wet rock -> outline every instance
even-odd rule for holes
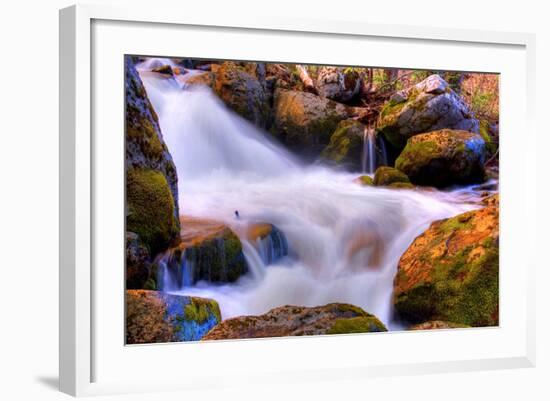
[[[387,166],[380,166],[375,172],[373,183],[376,186],[390,186],[394,184],[406,184],[406,187],[413,187],[409,179],[406,174],[395,168]]]
[[[125,161],[127,176],[127,199],[126,212],[129,220],[127,230],[137,234],[152,256],[166,248],[171,241],[176,240],[179,229],[178,190],[178,179],[174,163],[162,136],[157,116],[148,98],[141,80],[135,68],[131,57],[125,57],[126,138]],[[148,196],[152,196],[159,210],[154,211],[150,210],[152,204],[148,204]],[[151,227],[147,227],[153,214],[162,219],[161,221],[153,221]],[[154,234],[159,228],[159,224],[165,232]],[[133,193],[134,189],[138,192]]]
[[[398,265],[398,271],[394,281],[394,294],[393,299],[395,310],[401,318],[412,323],[420,323],[435,320],[440,320],[466,326],[498,326],[499,315],[499,208],[491,206],[464,213],[454,217],[434,222],[424,233],[417,237],[401,258]]]
[[[194,73],[185,79],[185,83],[188,85],[200,85],[207,86],[211,88],[213,87],[214,83],[214,74],[210,72],[203,72],[199,73]]]
[[[395,148],[400,149],[404,147],[408,139],[418,134],[444,129],[462,130],[479,133],[479,123],[467,105],[448,85],[439,75],[431,75],[423,81],[391,98],[383,107],[379,116],[377,124],[377,129]]]
[[[374,185],[373,178],[367,175],[362,175],[354,180],[354,182],[360,185],[365,186],[372,186]]]
[[[356,171],[361,169],[361,163],[364,144],[364,134],[366,126],[352,119],[348,119],[340,122],[331,137],[329,143],[322,152],[320,158],[332,164]]]
[[[278,139],[292,149],[301,151],[308,156],[317,157],[329,143],[332,135],[336,129],[339,122],[352,116],[354,112],[352,108],[325,98],[306,92],[279,89],[275,92],[274,103],[274,126],[271,131]]]
[[[486,154],[484,141],[480,135],[465,131],[449,130],[448,129],[417,135],[409,139],[406,146],[395,162],[395,167],[405,173],[414,184],[441,187],[457,184],[465,184],[481,182],[485,179],[484,165]]]
[[[243,316],[225,320],[206,335],[202,340],[211,340],[249,338],[334,334],[375,332],[388,331],[385,327],[376,317],[353,305],[333,303],[323,306],[314,307],[292,306],[284,306],[272,309],[265,314],[257,316]]]
[[[174,295],[155,291],[137,290],[126,290],[126,344],[138,344],[172,342],[191,341],[199,340],[216,325],[221,321],[221,315],[219,307],[216,301],[204,298]]]
[[[172,76],[174,75],[174,72],[171,66],[169,65],[165,65],[155,68],[153,68],[152,71],[158,73],[165,75]]]
[[[263,63],[244,63],[224,62],[219,65],[212,65],[212,72],[214,77],[213,88],[216,93],[227,106],[240,115],[253,123],[258,127],[267,128],[271,125],[271,110],[269,100],[269,95],[266,89],[265,78],[265,67]]]

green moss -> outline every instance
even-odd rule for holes
[[[221,315],[219,307],[216,301],[209,299],[200,298],[192,297],[191,302],[185,305],[184,312],[184,319],[188,321],[194,321],[200,324],[206,322],[213,314],[219,323],[221,320]]]
[[[468,246],[451,256],[446,255],[435,261],[432,273],[424,280],[419,281],[414,288],[398,295],[395,300],[395,306],[400,315],[413,322],[422,322],[430,320],[441,320],[474,327],[498,325],[498,304],[499,300],[498,273],[498,262],[499,258],[498,245],[493,239],[489,238],[482,242],[483,254],[470,260],[473,246]],[[462,229],[469,222],[460,222],[455,217],[442,225],[442,229],[447,231]],[[406,274],[400,271],[395,281],[405,279],[401,275]],[[433,240],[434,246],[442,241],[440,237]]]
[[[435,141],[416,141],[418,142],[409,141],[399,156],[396,160],[395,165],[398,170],[405,172],[414,171],[416,165],[424,165],[428,161],[436,157],[439,153],[440,149],[438,145]]]
[[[373,178],[367,175],[362,175],[355,180],[362,185],[367,186],[373,186],[374,184]]]
[[[178,234],[178,225],[174,216],[175,204],[167,181],[163,174],[155,170],[131,168],[127,170],[126,187],[127,215],[126,230],[137,233],[143,243],[148,249],[152,256],[167,248],[170,243]]]
[[[157,290],[156,280],[152,277],[149,277],[143,286],[143,289],[148,290]]]
[[[128,105],[127,107],[126,126],[126,135],[127,139],[136,143],[139,145],[144,155],[153,159],[160,159],[163,155],[166,149],[158,135],[157,130],[149,119],[144,117],[142,112],[132,106]]]
[[[414,189],[415,187],[413,184],[405,182],[394,182],[388,185],[389,188],[400,189]]]
[[[395,168],[390,167],[386,166],[382,166],[377,169],[375,173],[373,181],[374,185],[379,186],[386,186],[397,183],[401,183],[410,184],[410,181],[407,175]]]
[[[386,327],[374,316],[370,315],[371,316],[363,316],[345,319],[340,319],[336,320],[334,324],[327,332],[327,334],[346,334],[355,333],[378,332],[387,331]]]
[[[480,135],[481,135],[485,142],[489,155],[493,155],[496,151],[498,147],[498,145],[494,142],[489,133],[489,122],[486,120],[482,119],[480,120],[479,131]]]
[[[346,163],[354,166],[359,163],[363,147],[363,141],[362,134],[365,127],[359,122],[352,120],[344,120],[339,123],[336,129],[330,138],[330,142],[321,154],[321,158],[340,164]]]

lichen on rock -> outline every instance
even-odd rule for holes
[[[400,259],[397,274],[394,281],[394,307],[400,317],[412,323],[419,323],[435,320],[440,320],[468,326],[496,326],[499,321],[499,207],[490,206],[482,209],[467,212],[451,218],[434,222],[424,233],[417,237]]]

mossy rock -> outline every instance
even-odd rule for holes
[[[126,290],[126,344],[135,344],[192,341],[198,341],[215,326],[221,322],[221,315],[219,307],[216,301],[209,299],[162,293],[157,291],[137,290]]]
[[[239,237],[226,225],[217,221],[186,216],[181,216],[181,224],[180,243],[167,251],[163,260],[167,267],[169,272],[180,287],[184,284],[184,277],[188,277],[191,285],[201,281],[216,283],[234,282],[247,273],[248,268]],[[258,224],[251,227],[250,235],[269,235],[273,230],[272,226]]]
[[[395,184],[407,184],[406,187],[413,187],[410,182],[409,177],[401,171],[395,168],[387,166],[380,166],[375,172],[373,182],[375,186],[392,186]],[[404,187],[399,185],[393,187]]]
[[[435,222],[424,233],[417,237],[400,259],[394,283],[394,307],[399,316],[408,322],[417,323],[438,320],[474,327],[481,326],[497,326],[499,321],[499,214],[498,207],[487,207],[482,209],[464,213],[454,217]]]
[[[425,330],[446,329],[467,328],[471,327],[463,324],[459,324],[452,322],[447,322],[439,320],[435,320],[434,321],[430,321],[410,326],[407,330]]]
[[[263,315],[255,316],[243,316],[225,320],[206,335],[202,340],[209,340],[270,337],[357,333],[386,331],[385,327],[375,316],[368,313],[359,307],[349,304],[332,303],[323,306],[311,307],[285,305],[271,310]]]
[[[274,101],[274,124],[271,130],[274,136],[290,148],[304,156],[314,158],[318,157],[323,150],[329,143],[340,121],[347,119],[353,115],[353,109],[337,102],[306,92],[279,89],[275,92]]]
[[[179,222],[174,216],[175,204],[166,178],[161,172],[149,169],[136,169],[132,168],[127,170],[126,181],[126,192],[127,210],[126,229],[137,234],[152,256],[168,247],[173,240],[179,235]]]
[[[395,165],[397,169],[405,173],[413,184],[441,187],[457,184],[468,184],[481,182],[485,180],[484,164],[486,157],[485,141],[480,135],[465,131],[451,130],[443,130],[417,135],[409,139],[406,146],[396,160]]]
[[[336,320],[333,326],[328,330],[326,334],[344,334],[359,333],[378,332],[382,332],[387,331],[386,327],[374,316],[369,316],[367,317],[359,317],[344,319],[340,319]]]
[[[158,121],[158,117],[149,100],[144,86],[134,65],[134,59],[130,56],[125,56],[125,102],[126,106],[125,115],[125,163],[126,169],[141,169],[158,171],[164,176],[169,186],[174,205],[173,212],[176,225],[178,225],[179,212],[178,207],[178,180],[176,168],[163,138]]]
[[[431,75],[421,82],[414,86],[395,94],[382,108],[377,123],[377,129],[395,149],[402,149],[409,138],[415,135],[447,128],[449,129],[464,130],[477,133],[479,129],[479,121],[473,117],[473,113],[460,96],[455,93],[439,75]]]
[[[341,166],[351,170],[360,170],[361,166],[361,161],[363,150],[364,134],[366,126],[357,121],[351,119],[347,119],[340,122],[331,137],[330,142],[321,153],[321,159],[335,165]]]
[[[145,286],[151,287],[153,283],[150,282],[151,276],[151,265],[149,251],[142,243],[136,233],[130,232],[126,232],[126,236],[125,240],[126,244],[126,289],[141,289],[147,287]],[[148,288],[152,290],[156,288]]]
[[[363,186],[373,186],[374,184],[373,178],[367,175],[362,175],[355,179],[354,182]]]

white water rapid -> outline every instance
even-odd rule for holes
[[[400,327],[392,321],[391,301],[393,280],[399,258],[410,244],[432,221],[458,214],[476,207],[469,199],[472,192],[467,187],[453,192],[400,190],[361,186],[353,182],[357,175],[335,171],[324,167],[303,165],[280,146],[270,140],[268,135],[227,109],[208,88],[186,88],[184,75],[175,79],[146,71],[149,66],[141,64],[138,68],[150,99],[159,117],[162,133],[175,162],[179,180],[180,212],[186,215],[222,221],[239,233],[239,227],[249,221],[271,222],[285,234],[290,255],[266,267],[260,254],[243,239],[246,261],[256,273],[245,276],[234,284],[216,285],[200,282],[195,285],[174,290],[180,293],[212,298],[219,302],[223,319],[240,315],[262,314],[274,307],[288,304],[310,306],[323,305],[332,302],[344,302],[356,305],[377,316],[392,330]],[[235,219],[234,210],[239,210],[240,218]]]

